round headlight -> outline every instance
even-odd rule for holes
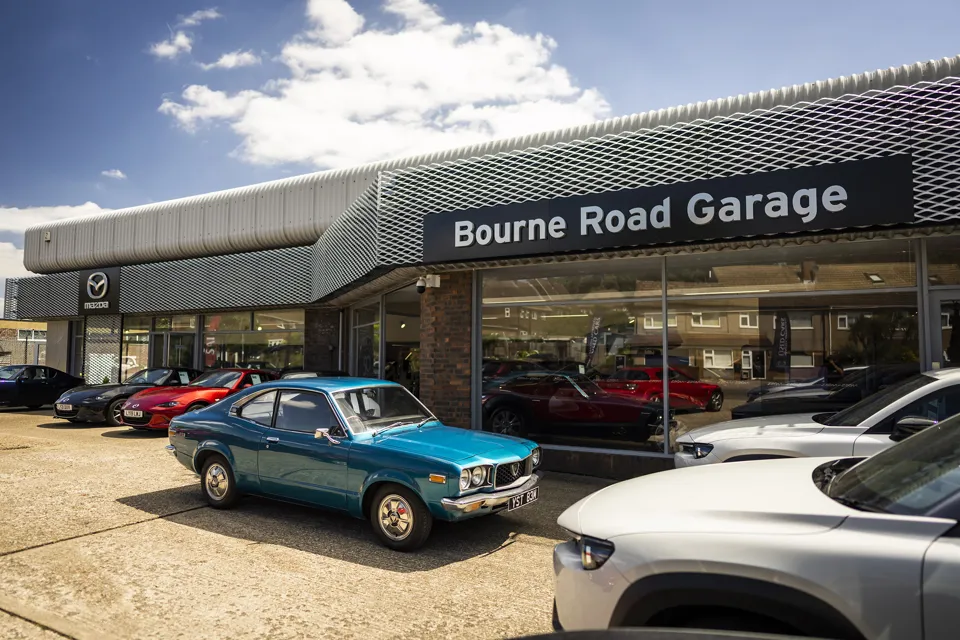
[[[479,486],[483,483],[485,474],[483,467],[475,467],[472,471],[471,477],[471,481],[474,486]]]
[[[471,479],[471,475],[470,471],[465,469],[461,472],[459,482],[459,486],[461,491],[468,489],[470,486]]]
[[[532,459],[533,466],[535,467],[539,466],[541,459],[541,450],[539,447],[534,449],[531,455]]]

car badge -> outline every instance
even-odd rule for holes
[[[520,466],[519,462],[513,462],[511,466],[511,473],[514,475],[518,475],[520,470]]]
[[[103,272],[96,272],[89,275],[86,285],[86,289],[88,297],[95,300],[99,300],[107,294],[109,283],[107,275]]]
[[[132,409],[133,408],[135,409],[140,407],[139,403],[131,405]]]

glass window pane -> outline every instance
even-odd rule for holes
[[[417,293],[415,286],[410,286],[403,289],[387,294],[384,300],[386,317],[384,330],[385,334],[384,378],[401,384],[415,395],[419,397],[420,343],[420,317],[421,295]]]
[[[242,418],[256,422],[264,426],[270,426],[272,422],[274,406],[277,392],[273,391],[262,394],[244,405],[239,412]]]
[[[302,331],[304,327],[304,309],[285,309],[259,312],[255,312],[253,325],[255,330],[260,331],[291,330],[295,330]]]
[[[123,333],[149,333],[151,326],[152,318],[148,316],[123,316]]]
[[[251,328],[251,315],[248,311],[241,313],[235,313],[211,315],[204,316],[204,330],[209,332],[216,331],[249,331]]]
[[[915,250],[909,240],[825,244],[795,247],[769,248],[707,253],[667,257],[668,291],[686,296],[705,292],[715,296],[718,292],[757,294],[800,291],[866,290],[916,286]]]
[[[282,392],[276,416],[275,428],[306,433],[312,433],[321,428],[332,428],[337,422],[328,401],[323,395],[310,392]]]
[[[304,334],[300,332],[274,332],[258,331],[243,336],[243,365],[254,368],[273,369],[277,370],[294,367],[303,367],[303,359]]]
[[[573,302],[593,300],[659,296],[661,288],[661,262],[659,258],[642,258],[596,262],[588,261],[567,263],[555,265],[539,265],[535,268],[527,267],[500,269],[485,272],[483,279],[483,303],[522,304],[553,302]]]
[[[927,238],[926,242],[928,266],[928,282],[930,286],[956,285],[960,284],[960,236]]]
[[[230,333],[205,333],[204,338],[204,353],[203,362],[204,368],[224,368],[239,367],[244,360],[244,334]]]
[[[642,302],[593,303],[586,300],[575,304],[553,303],[546,305],[485,305],[482,310],[483,425],[489,431],[527,435],[540,443],[656,451],[663,451],[660,405],[663,330],[660,301]],[[668,333],[673,334],[676,316],[668,315]],[[484,276],[484,297],[489,299],[487,288],[490,279]],[[495,290],[503,283],[493,280]],[[593,267],[606,270],[599,262]]]
[[[671,339],[669,358],[671,367],[690,377],[691,383],[671,382],[670,408],[677,411],[674,436],[733,419],[777,415],[835,412],[852,405],[880,389],[919,371],[918,319],[915,293],[847,294],[846,295],[759,297],[728,299],[669,299],[669,309],[679,320],[675,339]],[[706,328],[707,319],[718,320],[717,326]]]

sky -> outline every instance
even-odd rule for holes
[[[403,0],[85,0],[0,1],[0,279],[28,275],[22,265],[23,230],[36,223],[183,197],[315,171],[337,168],[635,113],[960,54],[960,3],[810,0],[802,4],[758,1],[532,0],[439,1]]]

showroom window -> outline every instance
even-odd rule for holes
[[[125,380],[149,366],[149,354],[151,329],[153,325],[151,317],[133,316],[124,316],[122,324],[120,379]]]
[[[565,446],[615,448],[653,452],[664,451],[662,422],[656,401],[663,389],[662,374],[663,315],[660,291],[662,259],[657,258],[565,264],[489,271],[482,276],[482,417],[483,429],[528,435],[539,443]],[[679,321],[677,314],[667,314],[667,330],[676,334]]]
[[[283,310],[220,314],[204,316],[203,353],[203,368],[239,367],[244,368],[278,370],[303,367],[304,323],[304,309],[285,309]]]

